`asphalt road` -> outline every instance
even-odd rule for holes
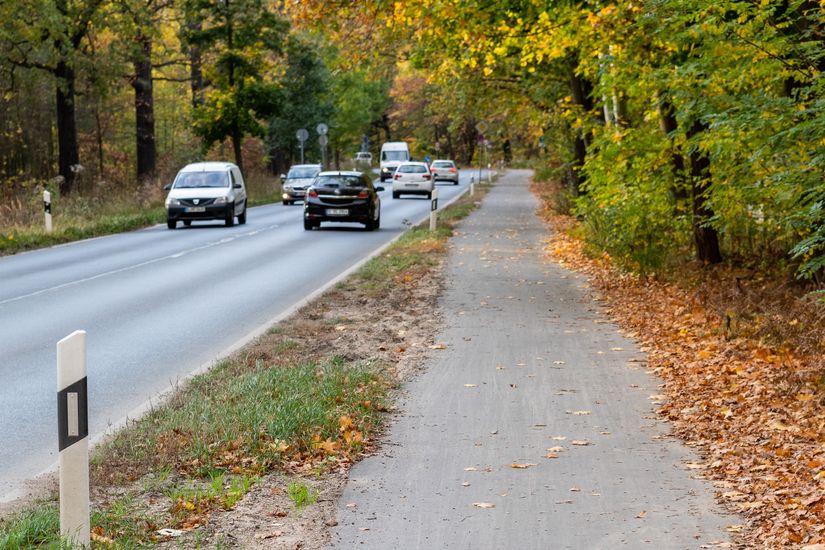
[[[285,206],[277,204],[249,209],[247,224],[227,228],[221,223],[200,222],[171,232],[163,224],[142,230],[0,258],[0,503],[9,501],[28,491],[29,480],[43,472],[53,471],[57,458],[56,385],[56,342],[78,329],[87,331],[90,437],[95,437],[144,409],[151,401],[193,372],[209,365],[221,354],[249,338],[408,229],[408,223],[428,218],[431,202],[421,196],[392,199],[388,181],[382,196],[381,229],[368,233],[359,224],[322,224],[320,230],[308,232],[302,228],[302,205]],[[441,206],[467,187],[471,174],[467,170],[458,186],[438,184]]]
[[[446,279],[449,283],[441,302],[446,321],[437,339],[446,349],[432,351],[424,373],[406,387],[404,401],[379,452],[354,466],[338,506],[338,526],[333,530],[331,548],[403,549],[705,549],[728,539],[725,528],[742,520],[724,515],[714,503],[711,484],[692,478],[690,464],[698,459],[668,435],[668,426],[654,415],[658,381],[643,368],[643,354],[608,321],[586,289],[586,280],[546,259],[542,249],[546,228],[534,213],[539,205],[528,189],[526,172],[512,171],[487,194],[482,206],[460,225],[460,234],[452,240]]]

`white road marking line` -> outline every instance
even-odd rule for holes
[[[214,241],[198,247],[157,258],[84,278],[43,289],[23,295],[5,299],[0,301],[0,305],[3,305],[74,286],[109,276],[144,267],[156,263],[168,260],[177,259],[192,253],[230,242],[242,237],[251,236],[261,232],[263,230],[256,230],[256,231]],[[280,227],[276,224],[265,228],[268,230]]]

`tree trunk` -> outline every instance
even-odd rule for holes
[[[192,106],[196,108],[204,104],[204,92],[205,84],[202,72],[202,65],[201,52],[199,46],[189,45],[188,49],[188,53],[190,65],[190,85]],[[190,31],[200,32],[202,25],[200,20],[189,20],[185,23]]]
[[[156,150],[152,71],[153,67],[151,61],[152,39],[148,36],[139,36],[138,39],[141,45],[141,50],[139,55],[134,61],[135,74],[133,84],[135,95],[137,178],[138,182],[142,183],[154,177],[156,166]]]
[[[692,198],[692,222],[694,237],[694,242],[698,259],[705,264],[719,264],[722,260],[717,230],[707,224],[714,214],[707,203],[707,194],[710,183],[710,158],[696,147],[690,153],[691,184]],[[707,130],[707,126],[700,121],[696,121],[686,135],[690,139]]]
[[[573,143],[574,161],[570,172],[571,176],[570,186],[570,190],[574,196],[578,196],[581,192],[583,180],[582,170],[586,160],[587,152],[589,145],[589,140],[587,135],[581,128],[574,130]],[[568,85],[571,92],[571,97],[574,103],[580,105],[585,113],[591,113],[594,107],[592,96],[593,86],[588,80],[580,77],[575,71],[575,66],[570,71],[568,81]]]
[[[685,163],[684,158],[680,152],[674,147],[673,140],[671,136],[678,128],[678,123],[675,116],[673,106],[666,94],[659,94],[657,105],[660,118],[660,128],[667,138],[671,145],[671,162],[674,172],[674,182],[671,190],[676,200],[684,200],[688,199],[687,187],[685,183]]]
[[[236,120],[232,125],[231,134],[231,138],[235,160],[235,164],[238,166],[242,173],[244,173],[242,154],[242,149],[243,135]]]
[[[58,174],[62,177],[59,188],[61,194],[70,194],[74,187],[76,173],[80,170],[79,150],[76,120],[75,95],[75,72],[65,60],[61,59],[54,70],[57,78],[56,100],[58,141],[59,154],[58,161]]]

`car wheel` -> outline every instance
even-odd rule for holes
[[[282,202],[284,206],[288,206],[290,203],[289,201],[285,200],[282,201]]]
[[[177,221],[175,220],[167,219],[167,225],[168,229],[175,229],[177,224]]]
[[[375,229],[379,229],[380,227],[380,213],[379,211],[378,217],[375,221]]]
[[[242,225],[246,223],[247,211],[247,207],[246,202],[245,200],[243,212],[238,216],[238,223]]]
[[[192,220],[183,220],[183,223],[185,227],[190,227],[192,223]]]
[[[393,192],[392,194],[392,198],[394,199],[398,199],[400,197],[400,193],[396,192]]]
[[[308,231],[312,230],[316,225],[316,224],[309,220],[305,219],[304,220],[304,229]]]
[[[459,183],[457,179],[453,181],[453,185],[458,185],[458,183]]]
[[[430,200],[432,200],[432,191],[428,191],[430,192],[427,192],[427,198]]]
[[[230,227],[234,226],[235,219],[234,212],[234,204],[230,205],[227,211],[225,219],[225,226]]]

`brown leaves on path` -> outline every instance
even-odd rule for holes
[[[813,303],[800,291],[790,292],[784,279],[773,281],[761,275],[745,275],[730,268],[697,269],[695,274],[684,272],[679,275],[696,277],[682,286],[620,272],[611,266],[608,256],[593,259],[585,256],[581,242],[567,234],[576,221],[545,210],[544,214],[554,229],[545,249],[554,260],[571,269],[586,273],[606,304],[608,314],[648,353],[648,367],[664,380],[662,395],[655,395],[660,414],[672,422],[678,435],[701,453],[703,468],[691,470],[692,475],[713,479],[720,501],[747,520],[747,527],[735,531],[738,540],[750,548],[817,548],[825,542],[825,391],[823,381],[822,304]]]

